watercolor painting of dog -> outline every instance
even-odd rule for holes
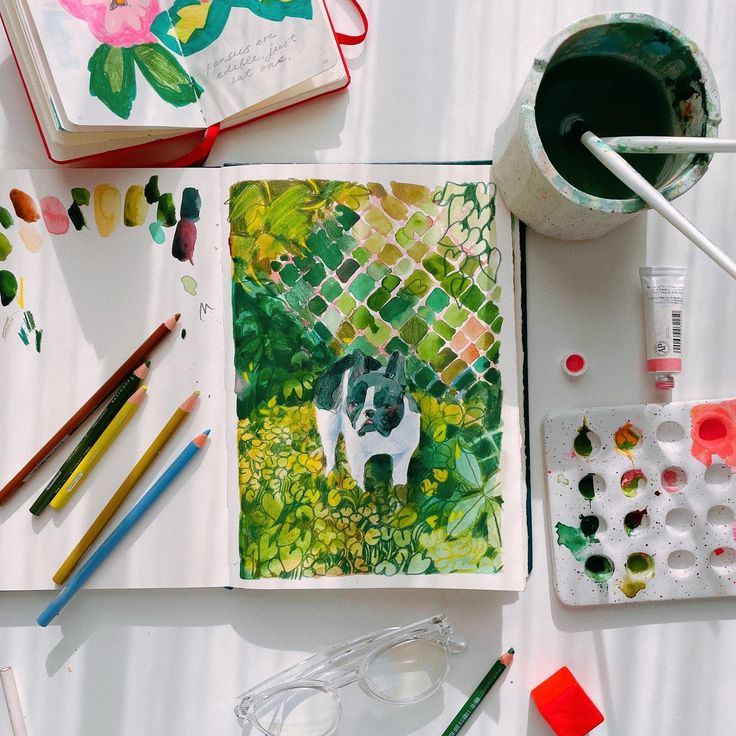
[[[317,413],[317,427],[325,455],[325,473],[329,474],[336,465],[335,450],[340,434],[344,438],[348,463],[352,477],[360,487],[364,486],[365,465],[375,455],[388,455],[392,462],[392,482],[394,486],[407,484],[410,460],[420,441],[420,414],[417,404],[407,389],[403,356],[396,351],[392,354],[385,369],[379,361],[357,350],[334,362],[316,383],[315,402]]]

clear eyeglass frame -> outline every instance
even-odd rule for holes
[[[355,683],[369,696],[388,703],[407,704],[425,699],[438,690],[445,681],[449,669],[450,655],[464,651],[466,647],[464,640],[452,637],[453,630],[444,615],[436,615],[406,626],[386,629],[349,641],[334,645],[321,654],[315,655],[266,680],[238,696],[235,714],[243,727],[247,724],[264,736],[331,736],[336,733],[341,718],[340,688]]]

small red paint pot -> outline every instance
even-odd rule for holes
[[[584,374],[587,369],[587,360],[584,355],[576,353],[571,353],[562,359],[561,365],[564,373],[571,377],[578,377]]]

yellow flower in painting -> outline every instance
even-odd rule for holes
[[[448,473],[447,469],[434,468],[432,472],[435,479],[438,483],[442,483],[446,481],[448,477]]]
[[[315,458],[309,457],[305,463],[305,466],[308,471],[314,475],[320,474],[322,470],[322,463]]]
[[[333,507],[337,507],[342,499],[342,495],[338,490],[333,488],[333,489],[329,491],[328,496],[328,504]]]
[[[487,542],[480,538],[475,538],[468,532],[455,539],[448,540],[446,529],[436,529],[429,533],[420,535],[419,542],[424,548],[427,556],[431,558],[440,573],[463,572],[470,572],[477,571],[488,550]]]
[[[420,489],[424,494],[429,496],[434,495],[438,488],[438,484],[429,480],[425,478],[420,485]]]

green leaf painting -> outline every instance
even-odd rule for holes
[[[197,0],[177,0],[169,9],[160,13],[154,20],[151,26],[151,32],[170,50],[185,57],[202,50],[218,39],[225,27],[232,8],[245,8],[260,17],[271,21],[280,22],[289,17],[311,20],[313,15],[312,0],[210,0],[209,2]]]
[[[181,107],[196,101],[202,92],[202,88],[187,74],[179,63],[170,52],[156,44],[140,44],[132,48],[133,57],[143,75],[159,96],[165,101],[177,107]]]
[[[230,189],[230,246],[233,263],[232,298],[241,505],[240,532],[241,577],[248,579],[275,577],[295,579],[326,575],[379,574],[495,573],[502,569],[502,498],[500,484],[502,386],[498,363],[501,320],[496,279],[501,262],[495,258],[494,191],[473,183],[454,184],[452,189],[398,183],[382,184],[309,180],[240,182]],[[395,483],[391,456],[379,453],[369,458],[362,478],[353,477],[344,432],[337,441],[333,468],[328,466],[315,400],[333,395],[321,384],[330,366],[355,364],[365,360],[365,370],[381,373],[380,385],[393,378],[409,395],[405,405],[420,415],[406,483]],[[477,228],[472,254],[454,243]],[[450,204],[459,195],[462,206]]]
[[[103,43],[95,51],[89,61],[88,68],[90,75],[90,94],[96,97],[114,113],[125,120],[129,117],[136,94],[136,84],[132,52],[130,48],[113,47]]]

